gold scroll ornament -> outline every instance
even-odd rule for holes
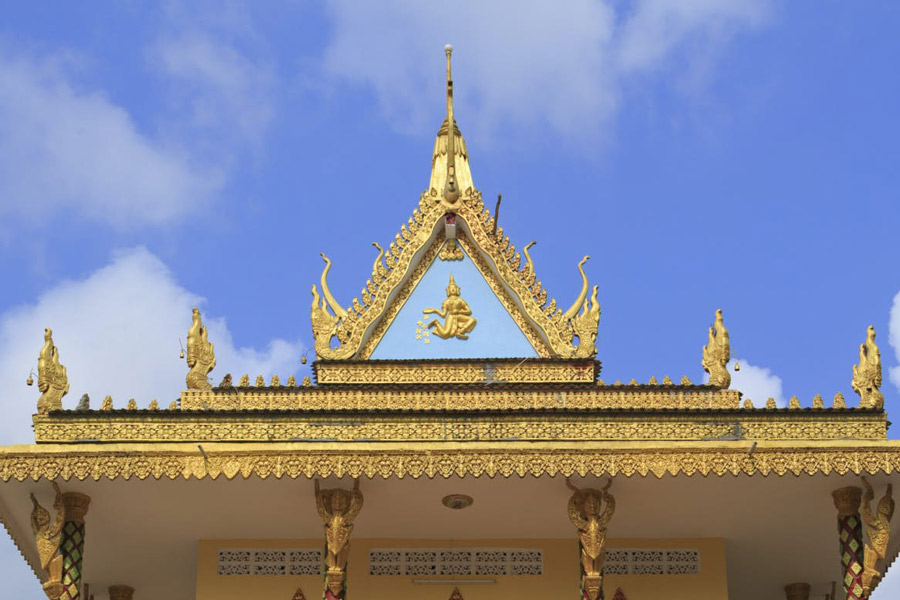
[[[702,366],[710,376],[709,384],[716,387],[729,388],[731,381],[731,376],[726,367],[730,359],[730,341],[729,334],[724,324],[722,309],[717,309],[714,325],[709,328],[708,339],[708,344],[703,347]]]
[[[363,503],[363,497],[359,487],[359,479],[355,480],[352,492],[339,488],[329,489],[320,489],[318,478],[315,482],[315,492],[317,511],[325,526],[326,548],[325,566],[326,590],[335,598],[342,598],[346,580],[350,536],[353,528],[353,522],[361,510]]]
[[[568,514],[571,521],[578,531],[581,551],[582,581],[582,589],[587,593],[589,600],[598,600],[602,587],[602,571],[605,558],[605,549],[607,533],[607,526],[615,511],[615,499],[608,491],[612,482],[610,478],[601,490],[587,488],[580,490],[567,479],[566,484],[573,493],[568,502]]]
[[[423,315],[435,314],[441,319],[445,319],[443,324],[436,318],[425,324],[426,328],[433,330],[434,334],[443,339],[449,339],[455,337],[463,340],[468,339],[468,334],[473,330],[477,323],[467,302],[459,296],[461,292],[451,273],[446,292],[447,298],[442,304],[441,309],[431,308],[424,308]]]
[[[186,361],[190,369],[186,377],[186,382],[188,390],[204,390],[212,387],[207,378],[208,374],[216,367],[216,361],[214,353],[214,346],[208,339],[207,329],[202,323],[199,308],[194,308],[192,312],[192,324],[187,335],[187,352]]]
[[[867,329],[866,341],[859,347],[859,364],[853,366],[852,388],[860,397],[860,408],[883,409],[884,403],[883,393],[879,389],[882,383],[882,372],[880,352],[875,342],[875,328],[870,325]]]
[[[863,494],[861,507],[862,519],[866,527],[868,542],[865,547],[864,558],[864,567],[862,578],[864,597],[868,597],[870,592],[881,579],[883,575],[883,566],[880,571],[877,566],[879,561],[885,561],[890,537],[890,524],[893,516],[895,505],[892,495],[892,485],[888,484],[886,493],[877,504],[877,508],[874,513],[871,508],[871,503],[874,498],[874,490],[866,478],[861,477],[865,490]]]
[[[59,352],[52,339],[52,332],[51,328],[45,328],[44,343],[39,355],[38,364],[38,387],[42,394],[39,399],[37,407],[39,414],[46,414],[52,410],[62,410],[62,398],[69,392],[69,386],[66,369],[59,361]]]

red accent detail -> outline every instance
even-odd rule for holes
[[[445,223],[448,225],[454,225],[455,221],[456,215],[451,213],[449,213],[445,215]]]
[[[450,600],[464,600],[462,595],[458,588],[454,588],[454,589],[449,599]]]
[[[293,600],[306,600],[301,588],[298,588],[292,599]]]
[[[627,600],[627,598],[621,588],[617,588],[617,589],[614,595],[613,600]]]

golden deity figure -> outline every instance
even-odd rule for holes
[[[200,390],[212,389],[207,377],[217,364],[214,353],[214,345],[208,339],[207,329],[202,323],[199,308],[194,308],[192,312],[192,324],[187,335],[187,352],[186,359],[189,371],[186,377],[186,383],[189,390],[196,389]]]
[[[578,530],[581,551],[582,577],[582,587],[590,600],[598,600],[602,586],[602,571],[605,558],[605,549],[607,533],[607,526],[615,511],[615,499],[608,491],[612,483],[611,478],[601,490],[591,489],[578,489],[567,478],[566,483],[573,493],[568,502],[568,516]]]
[[[353,522],[361,510],[363,503],[363,496],[359,488],[359,479],[355,480],[352,492],[339,488],[329,489],[320,489],[318,478],[315,482],[315,492],[317,511],[324,524],[326,541],[326,598],[341,599],[345,583],[350,536],[353,528]]]
[[[43,585],[43,589],[50,600],[56,600],[60,598],[64,590],[62,582],[63,572],[63,558],[60,552],[60,545],[61,533],[65,519],[65,510],[61,492],[57,484],[53,482],[53,488],[55,492],[54,508],[56,513],[56,521],[51,523],[51,514],[41,506],[32,493],[30,497],[33,504],[33,510],[31,514],[31,526],[35,539],[41,566],[47,575],[47,579]]]
[[[59,350],[54,344],[52,337],[52,332],[51,328],[45,328],[44,343],[38,358],[38,387],[42,394],[39,399],[37,407],[39,414],[47,414],[50,410],[62,410],[62,398],[69,392],[69,386],[66,369],[59,361]]]
[[[709,328],[708,339],[708,344],[703,347],[703,355],[701,363],[704,369],[710,376],[709,384],[716,387],[729,388],[731,381],[731,376],[726,367],[730,359],[730,336],[724,324],[722,309],[717,309],[714,326]]]
[[[892,495],[892,484],[888,484],[886,492],[877,505],[876,513],[871,510],[871,503],[874,498],[874,490],[866,478],[861,477],[865,489],[863,494],[861,506],[861,515],[867,531],[868,541],[865,547],[864,558],[864,568],[862,576],[862,582],[865,597],[881,578],[883,574],[876,568],[879,560],[885,560],[890,536],[890,525],[894,511],[895,505]]]
[[[865,408],[882,409],[884,405],[884,397],[879,388],[882,384],[882,371],[880,351],[875,342],[875,329],[871,324],[867,329],[866,341],[860,345],[859,354],[859,364],[853,366],[852,388],[860,397],[860,406]]]
[[[460,297],[460,290],[451,273],[449,283],[446,289],[447,298],[443,303],[440,309],[432,308],[423,309],[423,314],[435,314],[445,320],[443,324],[437,319],[433,319],[425,325],[428,329],[432,329],[437,336],[443,339],[449,339],[455,337],[463,340],[468,339],[468,334],[476,327],[477,321],[472,315],[471,309],[465,300]]]

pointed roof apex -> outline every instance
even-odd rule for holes
[[[451,70],[452,45],[448,44],[444,47],[446,58],[446,104],[447,116],[438,132],[433,155],[430,189],[433,195],[439,196],[444,207],[451,211],[458,207],[460,197],[469,189],[474,188],[469,166],[466,146],[455,119],[453,101],[453,84]]]

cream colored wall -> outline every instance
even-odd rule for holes
[[[497,576],[495,584],[458,585],[465,600],[519,600],[576,599],[578,594],[579,571],[576,541],[551,539],[523,540],[402,540],[359,539],[352,542],[349,567],[348,600],[448,600],[454,585],[415,585],[410,576],[368,576],[368,552],[370,547],[489,547],[542,549],[544,554],[544,576]],[[620,539],[610,542],[608,548],[690,548],[699,550],[701,557],[700,573],[696,575],[607,575],[604,584],[606,599],[611,600],[617,587],[621,587],[629,600],[727,600],[725,545],[722,539],[700,539],[634,540]],[[321,599],[323,576],[217,576],[217,557],[219,548],[277,549],[282,548],[320,548],[323,540],[208,540],[199,542],[196,600],[290,600],[299,586],[308,600]]]

